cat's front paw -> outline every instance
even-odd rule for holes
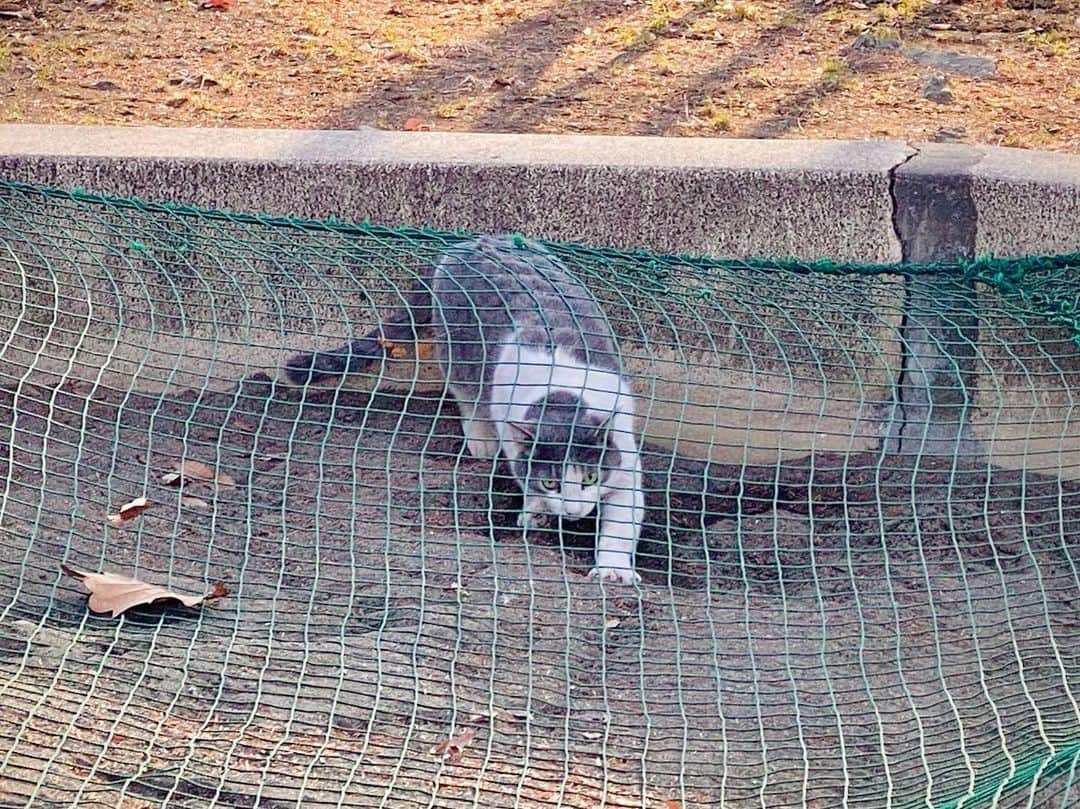
[[[641,577],[637,572],[630,568],[616,567],[602,567],[596,566],[589,573],[589,579],[596,580],[602,582],[610,582],[628,585],[635,585],[641,583]]]
[[[467,448],[471,457],[479,459],[491,459],[497,456],[499,449],[499,445],[496,440],[472,438],[468,438],[466,441]]]
[[[531,529],[546,526],[548,523],[547,515],[537,512],[523,511],[518,514],[517,522],[518,528]]]

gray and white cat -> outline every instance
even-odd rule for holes
[[[515,236],[483,237],[454,245],[410,293],[405,310],[394,313],[376,332],[333,351],[292,357],[286,372],[296,383],[362,369],[390,342],[415,341],[417,328],[430,326],[435,353],[460,412],[468,451],[476,458],[494,458],[501,449],[526,497],[518,525],[531,528],[549,515],[574,519],[588,516],[598,508],[598,542],[591,577],[630,584],[641,580],[632,565],[644,515],[641,462],[634,430],[634,399],[611,327],[592,295],[553,254],[537,244]]]

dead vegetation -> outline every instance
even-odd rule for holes
[[[1066,0],[817,0],[737,2],[733,0],[490,0],[356,0],[236,0],[220,3],[166,0],[1,0],[0,69],[5,78],[0,120],[11,122],[330,128],[414,129],[745,137],[880,138],[963,141],[1062,150],[1080,149],[1080,12]],[[912,51],[979,57],[991,64],[991,74],[979,76],[911,58]]]

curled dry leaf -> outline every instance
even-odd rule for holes
[[[108,522],[115,527],[119,527],[125,523],[138,517],[148,508],[152,505],[145,497],[139,497],[121,506],[118,513],[107,515]]]
[[[467,728],[459,734],[439,743],[432,747],[431,754],[443,757],[451,762],[455,762],[459,761],[464,750],[475,738],[476,732],[474,728]]]
[[[412,116],[404,121],[402,125],[402,130],[407,131],[430,131],[431,127],[427,124],[418,116]]]
[[[162,475],[159,479],[162,484],[182,486],[189,482],[199,482],[214,483],[219,486],[226,487],[235,487],[235,479],[228,474],[216,472],[212,467],[199,461],[191,460],[185,460],[180,464],[179,468]]]
[[[149,604],[161,600],[175,600],[189,607],[198,606],[207,600],[228,595],[228,589],[221,583],[215,583],[208,592],[201,595],[187,595],[174,592],[163,587],[146,583],[136,579],[116,574],[83,571],[61,563],[61,568],[64,573],[81,581],[90,594],[89,601],[90,610],[97,613],[109,612],[114,618],[135,606]]]

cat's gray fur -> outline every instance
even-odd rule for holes
[[[437,357],[460,412],[468,450],[475,457],[493,458],[501,449],[526,497],[519,525],[534,525],[546,514],[580,519],[599,509],[596,565],[590,576],[627,583],[637,581],[633,560],[644,514],[641,465],[634,428],[634,402],[610,324],[591,294],[552,253],[536,243],[514,237],[480,237],[451,247],[429,275],[409,294],[408,311],[395,313],[382,327],[382,337],[396,341],[415,336],[416,326],[430,323]],[[371,335],[335,351],[292,358],[288,371],[294,380],[305,381],[318,374],[350,371],[374,352],[379,340]]]

